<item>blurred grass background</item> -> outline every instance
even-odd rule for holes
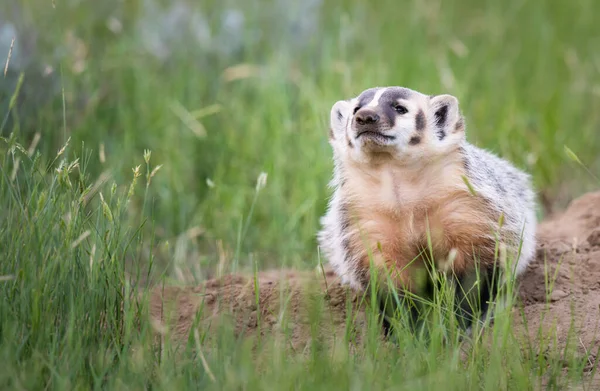
[[[1,186],[0,273],[13,282],[3,284],[3,319],[19,319],[2,323],[0,334],[12,343],[3,351],[15,364],[14,371],[62,372],[60,368],[13,358],[21,354],[61,364],[60,357],[49,354],[53,326],[43,323],[44,315],[60,314],[71,331],[58,335],[68,339],[81,330],[80,347],[93,346],[104,337],[86,321],[106,322],[114,328],[114,338],[121,342],[135,322],[116,315],[124,299],[128,278],[151,265],[158,276],[164,271],[181,282],[193,282],[213,276],[218,264],[230,270],[275,267],[314,267],[317,263],[316,232],[326,204],[332,165],[327,135],[329,109],[336,100],[351,97],[374,85],[402,85],[428,94],[449,93],[458,97],[467,121],[468,140],[510,159],[533,175],[540,198],[540,217],[563,207],[572,198],[598,185],[566,156],[565,145],[594,173],[600,168],[600,28],[597,22],[600,6],[597,1],[472,0],[438,1],[279,0],[213,1],[105,0],[101,2],[66,0],[11,0],[0,3],[0,55],[10,60],[0,79],[2,177]],[[133,168],[140,165],[139,177],[129,197]],[[117,262],[94,273],[90,272],[100,260]],[[85,288],[95,292],[81,301],[73,298]],[[98,307],[95,319],[74,316]],[[265,172],[267,184],[257,193],[257,179]],[[69,146],[57,159],[56,155],[69,139]]]
[[[247,263],[251,254],[262,266],[299,265],[312,262],[316,256],[315,233],[329,193],[326,187],[333,166],[326,135],[329,109],[335,100],[352,96],[373,85],[402,85],[427,93],[450,93],[458,97],[468,121],[468,136],[471,142],[490,149],[532,172],[546,213],[589,188],[594,183],[570,165],[563,151],[566,144],[592,169],[599,168],[600,82],[600,32],[595,19],[600,7],[594,0],[583,0],[576,3],[520,0],[505,1],[380,1],[371,4],[347,0],[294,2],[290,0],[175,2],[145,0],[91,2],[22,0],[1,5],[2,40],[0,52],[7,55],[12,36],[15,41],[7,76],[2,79],[2,110],[5,114],[20,73],[25,72],[18,102],[8,116],[2,135],[14,132],[25,146],[40,132],[39,148],[44,154],[55,153],[70,137],[73,150],[90,149],[88,173],[94,179],[106,170],[118,184],[131,177],[131,168],[141,163],[144,148],[151,150],[153,163],[162,165],[150,191],[150,204],[159,243],[169,242],[182,268],[191,260],[205,278],[221,247],[230,259],[239,249],[241,264]],[[263,170],[268,176],[268,185],[258,198],[245,240],[238,238],[254,194],[256,178]],[[134,200],[131,210],[132,217],[140,213],[140,199]]]

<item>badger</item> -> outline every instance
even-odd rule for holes
[[[466,124],[456,97],[447,94],[427,95],[408,88],[395,86],[368,88],[355,98],[337,101],[330,110],[329,142],[333,151],[333,176],[329,184],[332,190],[317,238],[320,250],[342,283],[358,290],[367,291],[374,272],[382,277],[383,287],[390,285],[405,298],[408,293],[420,294],[427,293],[418,281],[430,264],[436,272],[444,272],[457,288],[454,293],[457,318],[469,333],[474,321],[481,321],[491,313],[489,304],[497,298],[503,271],[518,277],[525,271],[535,252],[536,200],[530,175],[495,154],[475,146],[466,140]],[[476,305],[468,297],[473,288],[477,288]],[[430,293],[433,279],[426,278]]]

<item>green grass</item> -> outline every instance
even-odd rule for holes
[[[144,41],[161,27],[148,19],[149,2],[79,2],[27,0],[0,5],[1,20],[12,22],[19,31],[11,61],[22,60],[0,77],[0,346],[0,383],[3,389],[141,388],[290,389],[370,388],[453,389],[524,389],[536,386],[541,378],[565,383],[561,370],[565,364],[575,380],[584,363],[574,358],[562,362],[557,351],[544,357],[522,353],[502,321],[495,325],[492,350],[476,343],[465,366],[459,362],[457,341],[445,345],[436,328],[428,345],[404,334],[396,348],[370,341],[355,354],[336,360],[318,350],[307,358],[285,353],[267,339],[257,360],[246,342],[236,340],[226,328],[205,353],[215,382],[191,350],[176,354],[154,347],[143,309],[133,299],[147,284],[171,281],[191,283],[213,276],[221,258],[230,272],[276,267],[312,268],[318,264],[315,236],[329,193],[326,187],[332,168],[327,132],[330,105],[374,85],[402,85],[427,93],[449,93],[459,97],[471,142],[492,150],[530,171],[546,208],[563,207],[568,200],[598,184],[571,159],[574,153],[593,174],[600,170],[600,52],[599,2],[589,0],[570,3],[532,0],[428,2],[383,0],[370,4],[353,0],[336,0],[304,6],[286,1],[206,2],[193,5],[212,29],[213,44],[201,46],[189,35],[165,42],[166,55],[159,59],[145,50]],[[228,34],[218,27],[227,8],[243,11],[245,32]],[[199,28],[198,18],[174,26]],[[267,183],[257,192],[257,180],[264,171]]]

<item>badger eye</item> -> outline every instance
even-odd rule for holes
[[[406,107],[402,105],[397,104],[394,106],[394,110],[400,114],[406,114],[408,111]]]
[[[355,113],[361,108],[357,106],[358,107],[355,107],[353,111],[353,115],[357,114]]]

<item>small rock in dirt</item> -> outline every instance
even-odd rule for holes
[[[276,324],[277,322],[277,318],[273,315],[270,314],[266,316],[265,319],[264,319],[267,324],[272,325]]]
[[[556,240],[549,243],[541,244],[536,251],[536,257],[540,259],[547,259],[564,254],[573,250],[572,246],[562,240]]]
[[[539,245],[536,250],[536,258],[538,258],[543,259],[546,251],[545,244],[543,243]]]
[[[257,313],[258,312],[254,311],[249,315],[247,322],[248,327],[249,327],[253,328],[257,326]]]
[[[207,293],[204,297],[205,304],[211,305],[215,303],[216,299],[216,297],[214,294],[210,293],[208,295]]]
[[[590,246],[600,246],[600,228],[597,228],[588,236],[587,241],[588,242]]]
[[[552,293],[550,297],[550,300],[553,302],[557,301],[566,297],[569,294],[559,289],[555,289]]]
[[[563,241],[554,241],[556,242],[552,243],[552,247],[549,249],[552,254],[556,256],[558,256],[572,251],[573,250],[572,246],[567,243]]]

